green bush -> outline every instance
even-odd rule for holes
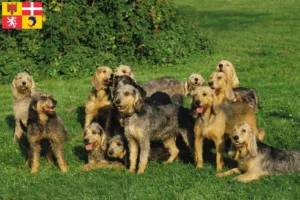
[[[0,56],[0,83],[9,83],[16,73],[22,71],[27,71],[35,77],[58,77],[67,78],[91,74],[97,65],[104,65],[115,66],[121,63],[143,63],[158,65],[175,64],[184,62],[190,55],[200,52],[211,52],[211,43],[208,38],[201,33],[198,25],[185,19],[174,7],[171,0],[111,0],[91,1],[71,0],[59,2],[55,0],[49,1],[43,0],[43,11],[46,19],[41,30],[3,30],[0,35],[0,46],[2,52]]]

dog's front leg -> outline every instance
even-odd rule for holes
[[[129,152],[129,158],[130,164],[129,171],[131,172],[135,172],[136,168],[137,159],[138,153],[138,145],[136,141],[133,137],[129,137],[128,139],[127,137],[128,142]]]
[[[221,172],[216,174],[217,177],[221,177],[230,175],[234,173],[240,174],[240,170],[238,168],[234,168],[225,172]]]
[[[30,154],[31,162],[31,172],[29,173],[33,173],[32,174],[37,172],[39,165],[39,159],[40,155],[41,147],[39,143],[40,142],[35,142],[30,144],[30,150],[31,156]]]
[[[247,172],[244,174],[242,174],[232,179],[235,180],[242,182],[246,182],[244,183],[252,181],[257,180],[260,178],[260,175],[258,174]]]
[[[68,170],[66,163],[64,159],[63,152],[63,144],[62,144],[58,141],[50,140],[51,146],[54,153],[57,159],[57,162],[61,171],[63,172],[67,172]]]
[[[143,142],[140,142],[140,151],[139,164],[139,168],[137,174],[142,174],[145,170],[147,166],[149,156],[150,152],[150,140],[148,139],[144,139]]]
[[[203,142],[204,138],[202,134],[201,133],[200,127],[199,127],[195,125],[194,131],[195,139],[194,143],[195,155],[194,157],[195,161],[196,168],[202,168],[203,166]]]
[[[216,152],[216,164],[217,170],[221,170],[223,168],[224,164],[223,158],[224,148],[224,139],[222,138],[218,138],[220,139],[215,140]]]

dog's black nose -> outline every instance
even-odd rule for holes
[[[108,153],[109,155],[113,155],[114,151],[112,150],[111,149]]]
[[[88,139],[84,139],[84,143],[87,144],[89,143],[89,140]]]
[[[210,81],[209,84],[209,86],[213,86],[213,81]]]
[[[198,100],[196,100],[195,103],[196,106],[200,106],[200,103],[202,103]]]
[[[198,80],[198,78],[195,78],[196,83]]]
[[[222,69],[223,68],[223,64],[219,64],[219,68]]]
[[[118,99],[114,102],[117,104],[120,104],[120,99]]]
[[[21,83],[24,85],[26,85],[26,82],[24,81]]]
[[[234,140],[238,140],[240,138],[238,136],[234,136],[233,138]]]

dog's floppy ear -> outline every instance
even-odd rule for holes
[[[133,106],[136,111],[139,112],[140,112],[143,104],[143,101],[141,96],[137,89],[132,90],[134,91],[135,99],[134,97],[134,102]]]
[[[32,97],[35,93],[35,86],[36,88],[35,83],[31,75],[30,78],[32,84],[30,89],[31,95]]]
[[[16,78],[17,77],[15,77],[12,82],[11,86],[13,93],[14,97],[17,97],[18,96],[18,92],[17,91],[15,82]]]
[[[200,79],[201,84],[199,85],[203,86],[206,86],[206,82],[204,78],[202,76]]]
[[[219,107],[219,103],[217,98],[215,94],[212,94],[213,101],[212,108],[213,113],[216,114],[218,113],[220,108]]]
[[[129,74],[130,78],[131,78],[135,81],[133,82],[136,82],[135,76],[133,72],[131,70]]]
[[[92,84],[94,88],[95,86],[96,91],[97,90],[101,89],[101,82],[102,81],[98,80],[97,76],[97,72],[95,72],[92,79]]]
[[[258,156],[257,155],[257,150],[258,146],[257,148],[256,136],[255,132],[251,129],[249,135],[250,133],[249,137],[248,146],[247,144],[247,149],[252,157]]]
[[[235,97],[231,84],[229,80],[226,80],[227,85],[226,89],[225,94],[227,100],[232,101],[236,98]]]
[[[190,84],[190,80],[188,79],[185,83],[184,88],[185,86],[185,95],[191,95],[189,90]]]

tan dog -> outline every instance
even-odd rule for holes
[[[88,152],[88,163],[83,167],[82,172],[83,172],[94,169],[105,168],[121,168],[123,167],[121,163],[115,162],[111,162],[106,159],[106,155],[108,142],[108,137],[104,130],[103,129],[98,123],[94,122],[88,126],[84,129],[83,137],[85,145],[86,145],[86,149]]]
[[[232,158],[238,161],[238,167],[230,170],[226,172],[216,174],[217,177],[226,176],[235,173],[244,173],[236,177],[233,179],[238,181],[247,182],[257,180],[263,176],[275,174],[291,173],[296,172],[300,172],[300,151],[290,151],[280,150],[262,143],[261,141],[257,139],[255,130],[254,130],[245,122],[241,122],[236,124],[233,130],[233,133],[230,137],[232,144],[229,154]]]
[[[219,104],[227,103],[231,103],[237,101],[231,85],[231,83],[226,74],[222,72],[214,72],[210,75],[209,80],[209,85],[216,95],[216,96],[218,100]]]
[[[110,86],[112,82],[112,75],[113,77],[112,69],[108,67],[104,66],[105,67],[98,67],[95,72],[93,76],[92,81],[93,88],[88,97],[85,108],[85,128],[89,125],[98,118],[99,123],[104,127],[106,132],[107,125],[106,127],[106,125],[110,118],[110,111],[112,107]]]
[[[119,65],[114,71],[114,76],[122,76],[126,75],[133,79],[135,82],[135,76],[133,72],[132,71],[129,66],[125,65]]]
[[[23,131],[20,125],[20,119],[25,126],[27,125],[28,113],[29,106],[31,101],[31,97],[34,95],[35,91],[35,83],[33,79],[28,73],[24,72],[17,74],[14,78],[11,85],[12,91],[14,96],[13,107],[15,119],[15,126],[14,141],[16,141],[20,139],[23,133]]]
[[[214,72],[210,75],[209,80],[209,85],[211,88],[215,93],[219,102],[219,104],[237,102],[244,102],[248,104],[253,110],[257,110],[259,107],[258,97],[257,92],[253,89],[251,88],[239,87],[233,89],[227,75],[223,72]]]
[[[223,72],[227,75],[229,80],[230,80],[232,88],[235,88],[239,86],[239,81],[237,76],[236,73],[234,66],[233,67],[232,63],[227,60],[221,60],[216,67],[216,71],[219,72]]]
[[[194,73],[190,75],[188,80],[185,83],[185,87],[186,95],[190,96],[192,92],[196,90],[196,88],[201,87],[206,85],[204,78],[199,74],[196,74]]]
[[[217,171],[223,168],[224,137],[225,132],[230,135],[232,134],[232,131],[235,124],[241,121],[245,121],[249,123],[254,130],[256,130],[260,139],[262,140],[264,136],[264,131],[257,132],[256,120],[254,112],[247,104],[239,102],[235,103],[219,105],[216,97],[211,88],[207,87],[202,87],[197,89],[193,95],[192,104],[192,110],[196,112],[197,116],[194,128],[195,144],[194,142],[195,152],[195,156],[196,168],[203,168],[203,142],[204,138],[210,139],[214,141],[216,148],[216,159]]]

